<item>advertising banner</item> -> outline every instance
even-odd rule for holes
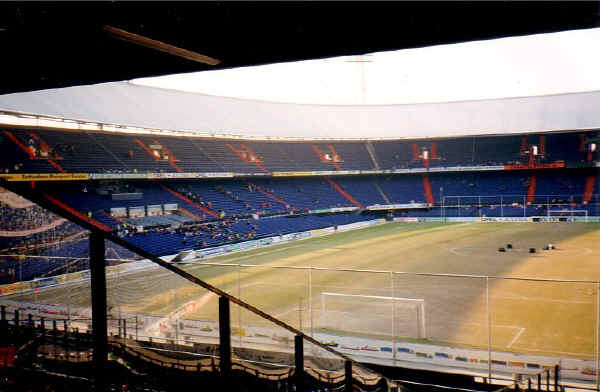
[[[413,223],[417,223],[420,221],[419,218],[413,217],[394,217],[393,221],[396,222]]]
[[[359,209],[358,207],[336,207],[334,208],[328,208],[324,209],[310,210],[310,213],[317,213],[315,214],[323,213],[344,212],[346,212],[355,211]]]
[[[275,177],[283,177],[290,176],[288,177],[299,176],[309,176],[313,175],[313,171],[295,171],[293,172],[274,172],[271,174]]]
[[[90,179],[96,180],[113,179],[143,179],[147,178],[146,174],[144,173],[125,173],[121,174],[99,173],[91,173],[90,175]]]
[[[127,215],[127,208],[125,207],[113,207],[115,208],[110,208],[110,215],[114,217],[126,217]]]
[[[82,180],[88,180],[90,177],[90,175],[86,173],[32,173],[30,174],[0,174],[0,178],[4,178],[10,181],[59,181]]]
[[[335,231],[333,227],[327,227],[329,228],[325,228],[313,230],[310,231],[312,237],[313,236],[317,236],[331,233]]]
[[[523,164],[505,165],[503,170],[520,170],[543,169],[547,169],[564,168],[565,166],[564,162],[559,163],[536,163],[532,165],[528,164],[527,165]]]
[[[529,218],[525,217],[482,217],[478,219],[482,222],[526,222],[531,221]]]
[[[16,282],[18,283],[7,284],[9,285],[0,286],[0,296],[7,295],[24,291],[28,290],[32,287],[31,286],[29,282]]]
[[[381,205],[377,205],[367,206],[366,210],[379,210],[402,209],[411,209],[430,208],[429,204],[423,203],[409,203],[405,204],[399,204]]]

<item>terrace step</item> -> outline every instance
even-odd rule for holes
[[[583,199],[583,202],[588,203],[590,202],[592,197],[595,185],[596,177],[595,175],[590,175],[586,177],[586,181]]]
[[[530,177],[527,194],[527,203],[531,203],[534,201],[536,190],[537,179],[535,174]]]
[[[378,180],[376,178],[375,180],[375,186],[378,191],[387,204],[392,204],[390,201],[390,200],[381,187]]]
[[[362,209],[363,207],[361,203],[360,203],[353,197],[348,193],[328,176],[325,176],[326,180],[343,196],[349,201],[357,207]]]
[[[200,205],[194,202],[188,198],[181,194],[163,185],[160,185],[163,189],[175,196],[204,212],[209,215],[210,215],[215,218],[219,218],[219,215],[214,211]]]
[[[317,145],[312,145],[312,147],[315,152],[319,157],[321,161],[325,163],[332,164],[337,171],[341,170],[341,168],[338,163],[338,162],[342,162],[342,161],[332,145],[328,145],[329,150],[334,158],[335,159],[328,159],[325,154],[321,151]]]
[[[427,202],[427,203],[432,204],[434,204],[434,198],[432,193],[431,186],[428,175],[427,174],[423,174],[423,182],[424,190]]]

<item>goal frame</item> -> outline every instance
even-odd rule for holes
[[[545,215],[536,216],[527,215],[527,207],[536,206],[545,206],[547,211],[555,211],[551,208],[567,208],[563,212],[581,212],[585,211],[584,221],[589,223],[588,216],[590,211],[574,208],[572,207],[573,201],[567,200],[584,200],[584,194],[535,195],[531,201],[526,194],[506,194],[484,195],[443,195],[443,186],[440,190],[439,204],[440,210],[440,220],[447,222],[448,212],[454,209],[458,209],[458,215],[460,218],[460,207],[483,207],[492,206],[500,209],[500,216],[494,215],[489,217],[504,217],[504,207],[514,207],[515,203],[523,209],[522,218],[539,218],[546,219],[552,216],[545,212],[540,212]],[[600,194],[595,193],[590,196],[591,203],[596,203],[600,202]],[[554,199],[563,199],[560,203]],[[592,211],[592,217],[598,215]],[[479,217],[484,217],[480,210]],[[517,217],[514,215],[507,215],[507,217]],[[569,217],[577,217],[577,215],[569,215]]]
[[[532,219],[537,218],[541,221],[546,222],[557,222],[553,219],[564,217],[569,219],[568,222],[575,222],[574,218],[579,217],[584,219],[584,222],[588,222],[588,210],[574,209],[565,209],[563,210],[547,210],[546,215],[542,216],[535,216],[531,217]],[[582,215],[576,215],[576,213],[582,213]]]
[[[351,294],[327,292],[321,292],[321,314],[324,315],[327,313],[326,308],[326,297],[365,298],[375,300],[383,300],[392,302],[392,319],[391,328],[392,332],[391,336],[394,343],[396,339],[395,330],[396,306],[403,303],[405,308],[410,308],[415,309],[418,334],[418,338],[423,339],[427,338],[426,328],[425,305],[425,299],[420,299],[400,297],[380,296],[373,295]]]

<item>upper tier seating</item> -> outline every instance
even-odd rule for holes
[[[329,183],[321,176],[316,178],[297,178],[263,179],[253,180],[254,183],[290,204],[293,207],[300,210],[310,210],[340,207],[353,207],[353,204],[343,196]]]
[[[373,160],[367,149],[367,143],[360,141],[340,141],[324,142],[302,141],[264,141],[194,137],[76,131],[11,129],[0,133],[0,147],[3,152],[0,162],[1,172],[20,173],[55,173],[61,171],[47,159],[33,159],[7,135],[8,131],[25,146],[33,133],[57,155],[54,160],[67,172],[94,173],[197,172],[256,173],[288,171],[373,170],[374,166]],[[553,133],[549,134],[467,137],[436,139],[376,141],[372,142],[374,156],[381,169],[398,169],[446,166],[500,166],[517,162],[525,164],[529,163],[529,155],[522,152],[522,148],[537,145],[541,153],[542,135],[545,141],[545,155],[539,155],[536,160],[543,163],[562,161],[569,163],[579,163],[588,161],[588,153],[581,150],[583,133]],[[170,156],[167,160],[153,155],[151,145]],[[423,150],[428,150],[428,160],[424,161]],[[596,132],[588,132],[586,137],[594,137]],[[598,159],[598,152],[591,159]]]
[[[334,181],[364,206],[368,206],[378,204],[383,205],[387,204],[378,190],[376,186],[377,176],[356,177],[343,177],[335,178]]]
[[[421,175],[393,175],[387,176],[379,177],[379,184],[383,191],[387,196],[392,204],[421,203],[426,203],[426,198],[424,192],[423,180]]]

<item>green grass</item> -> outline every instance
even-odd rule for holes
[[[575,279],[600,281],[600,270],[596,263],[600,250],[600,223],[467,223],[451,224],[429,223],[393,223],[239,253],[204,261],[218,266],[199,263],[183,269],[235,295],[241,294],[242,299],[298,327],[301,319],[306,331],[312,324],[315,329],[332,327],[321,323],[320,292],[332,292],[426,299],[427,341],[467,347],[485,347],[488,340],[486,296],[486,280],[482,278],[434,277],[410,275],[415,272],[557,279]],[[586,283],[546,283],[491,279],[490,290],[492,343],[495,349],[544,354],[556,354],[586,357],[595,353],[596,285]],[[125,311],[166,315],[187,303],[196,302],[202,305],[184,316],[189,318],[217,320],[217,302],[215,297],[169,272],[155,270],[109,279],[109,303]],[[52,289],[20,297],[24,300],[89,306],[89,285],[83,284],[76,287]],[[346,326],[347,334],[353,324],[360,324],[360,330],[351,333],[375,337],[389,335],[385,319],[374,317],[367,307],[358,305],[353,308],[356,323],[350,314]],[[247,312],[232,308],[232,320],[247,325],[266,325],[264,321]],[[390,273],[349,272],[336,269],[351,269],[408,272],[390,277]],[[410,336],[410,316],[406,317],[407,330],[396,330],[396,336]],[[512,242],[515,249],[506,253],[498,253],[497,248]],[[558,246],[556,251],[542,253],[541,248],[550,242]],[[326,271],[302,269],[297,267],[330,268]],[[528,254],[526,249],[536,247],[540,253]],[[240,268],[221,264],[241,264]]]

